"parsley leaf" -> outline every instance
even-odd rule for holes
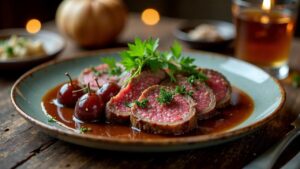
[[[206,75],[201,72],[197,72],[193,74],[188,77],[187,81],[192,85],[198,80],[201,82],[203,82],[207,80],[208,78]]]
[[[185,86],[176,86],[175,91],[175,93],[181,94],[185,94],[187,92]]]
[[[48,120],[49,123],[53,123],[57,121],[56,120],[54,117],[49,117]]]
[[[93,72],[95,76],[101,76],[102,74],[102,72],[97,70],[95,67],[91,67],[91,71]]]
[[[199,72],[196,67],[193,63],[195,59],[186,56],[182,56],[182,48],[178,42],[174,42],[171,47],[169,52],[161,52],[157,50],[159,43],[159,39],[155,40],[151,38],[144,41],[136,37],[134,43],[128,43],[128,50],[124,51],[120,53],[121,57],[121,63],[124,67],[126,71],[131,72],[130,78],[126,81],[130,81],[133,78],[139,75],[143,70],[147,69],[153,71],[161,69],[165,69],[167,73],[171,80],[171,81],[176,82],[175,74],[179,73],[183,73],[188,75],[195,75],[195,79],[205,79],[200,77]]]
[[[192,85],[195,83],[196,79],[195,75],[190,75],[192,76],[189,76],[187,80],[189,84],[190,83]]]
[[[146,108],[149,101],[147,100],[149,99],[144,99],[140,101],[136,100],[135,103],[138,107],[145,108]]]
[[[108,72],[109,74],[114,76],[115,75],[120,75],[122,73],[122,69],[121,67],[117,65],[117,63],[115,59],[111,57],[107,57],[105,58],[101,58],[101,60],[102,62],[107,64],[109,66],[109,70]]]
[[[160,88],[160,92],[158,98],[157,96],[157,101],[161,104],[170,104],[173,99],[174,93],[168,91],[163,88]]]
[[[173,56],[175,56],[178,60],[181,56],[182,48],[178,42],[176,40],[171,47],[171,49]]]
[[[187,95],[192,96],[193,95],[193,91],[187,91],[185,86],[176,86],[175,90],[175,94],[176,93],[183,95]]]
[[[85,133],[89,131],[93,131],[92,130],[91,128],[81,127],[80,128],[80,133]]]

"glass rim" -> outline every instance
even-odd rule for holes
[[[245,7],[261,7],[262,3],[262,1],[260,2],[254,3],[248,2],[245,0],[232,0],[232,4],[233,2],[236,6],[237,5]],[[292,0],[288,3],[284,4],[274,4],[276,5],[272,7],[279,8],[288,7],[293,8],[297,8],[299,3],[299,0]]]

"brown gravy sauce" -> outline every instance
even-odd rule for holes
[[[159,135],[142,132],[135,130],[128,126],[124,125],[109,124],[104,122],[92,123],[85,123],[75,122],[73,119],[73,115],[74,109],[62,107],[57,104],[56,97],[58,91],[61,86],[61,84],[48,91],[43,97],[42,102],[43,109],[47,115],[53,117],[56,121],[58,123],[79,133],[81,127],[89,128],[92,130],[85,133],[90,134],[102,136],[119,138],[142,139],[153,139],[157,138],[170,137],[170,136]],[[204,120],[199,122],[199,127],[195,131],[188,134],[190,136],[209,134],[223,131],[234,127],[241,123],[249,117],[253,111],[254,107],[253,100],[244,92],[237,88],[233,87],[231,98],[231,104],[225,108],[221,110],[220,109],[221,113],[217,116],[208,120]],[[181,136],[173,136],[176,137],[183,137]]]

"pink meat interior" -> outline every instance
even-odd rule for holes
[[[89,82],[90,84],[91,89],[96,90],[98,89],[97,82],[96,84],[95,77],[96,77],[93,71],[89,68],[85,70],[83,74],[83,83],[87,85]],[[104,73],[97,77],[99,85],[101,86],[105,83],[109,82],[113,82],[117,83],[118,81],[118,77],[116,76],[110,76],[106,73]],[[100,66],[95,67],[95,69],[101,72],[102,71],[106,71],[108,68],[109,67],[105,64],[98,65]]]
[[[147,108],[137,108],[136,115],[140,118],[147,121],[157,123],[177,123],[185,120],[189,118],[191,114],[189,113],[190,109],[190,105],[186,98],[183,97],[185,96],[179,95],[175,95],[171,103],[167,105],[163,104],[160,104],[157,100],[157,98],[159,94],[159,90],[156,90],[156,91],[152,93],[146,97],[148,99],[149,103]]]
[[[205,84],[199,83],[197,83],[195,87],[191,86],[192,85],[188,83],[187,78],[179,78],[178,80],[178,84],[181,86],[185,86],[186,90],[189,91],[193,91],[193,95],[192,96],[196,103],[196,108],[197,112],[201,112],[210,106],[212,100],[211,96],[209,92],[205,86]]]
[[[126,104],[130,103],[138,99],[143,91],[147,88],[153,85],[158,84],[161,80],[161,78],[153,75],[151,72],[144,72],[143,75],[136,79],[130,83],[129,83],[127,87],[121,90],[118,95],[114,98],[113,97],[112,103],[115,104],[115,107],[118,111],[123,112],[128,112],[132,111],[130,109]]]
[[[193,94],[193,98],[196,102],[197,103],[196,108],[197,112],[201,112],[208,108],[210,105],[212,101],[212,98],[210,94],[206,88],[202,84]]]
[[[213,91],[216,97],[216,101],[218,102],[224,98],[226,96],[228,88],[227,84],[223,77],[216,73],[211,71],[208,71],[207,75],[208,77],[207,83],[208,85]]]

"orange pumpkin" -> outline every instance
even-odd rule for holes
[[[103,46],[108,44],[115,40],[122,30],[124,28],[127,16],[127,11],[122,1],[118,0],[64,0],[58,8],[56,15],[56,23],[59,30],[72,40],[79,45],[84,47],[99,46]]]

